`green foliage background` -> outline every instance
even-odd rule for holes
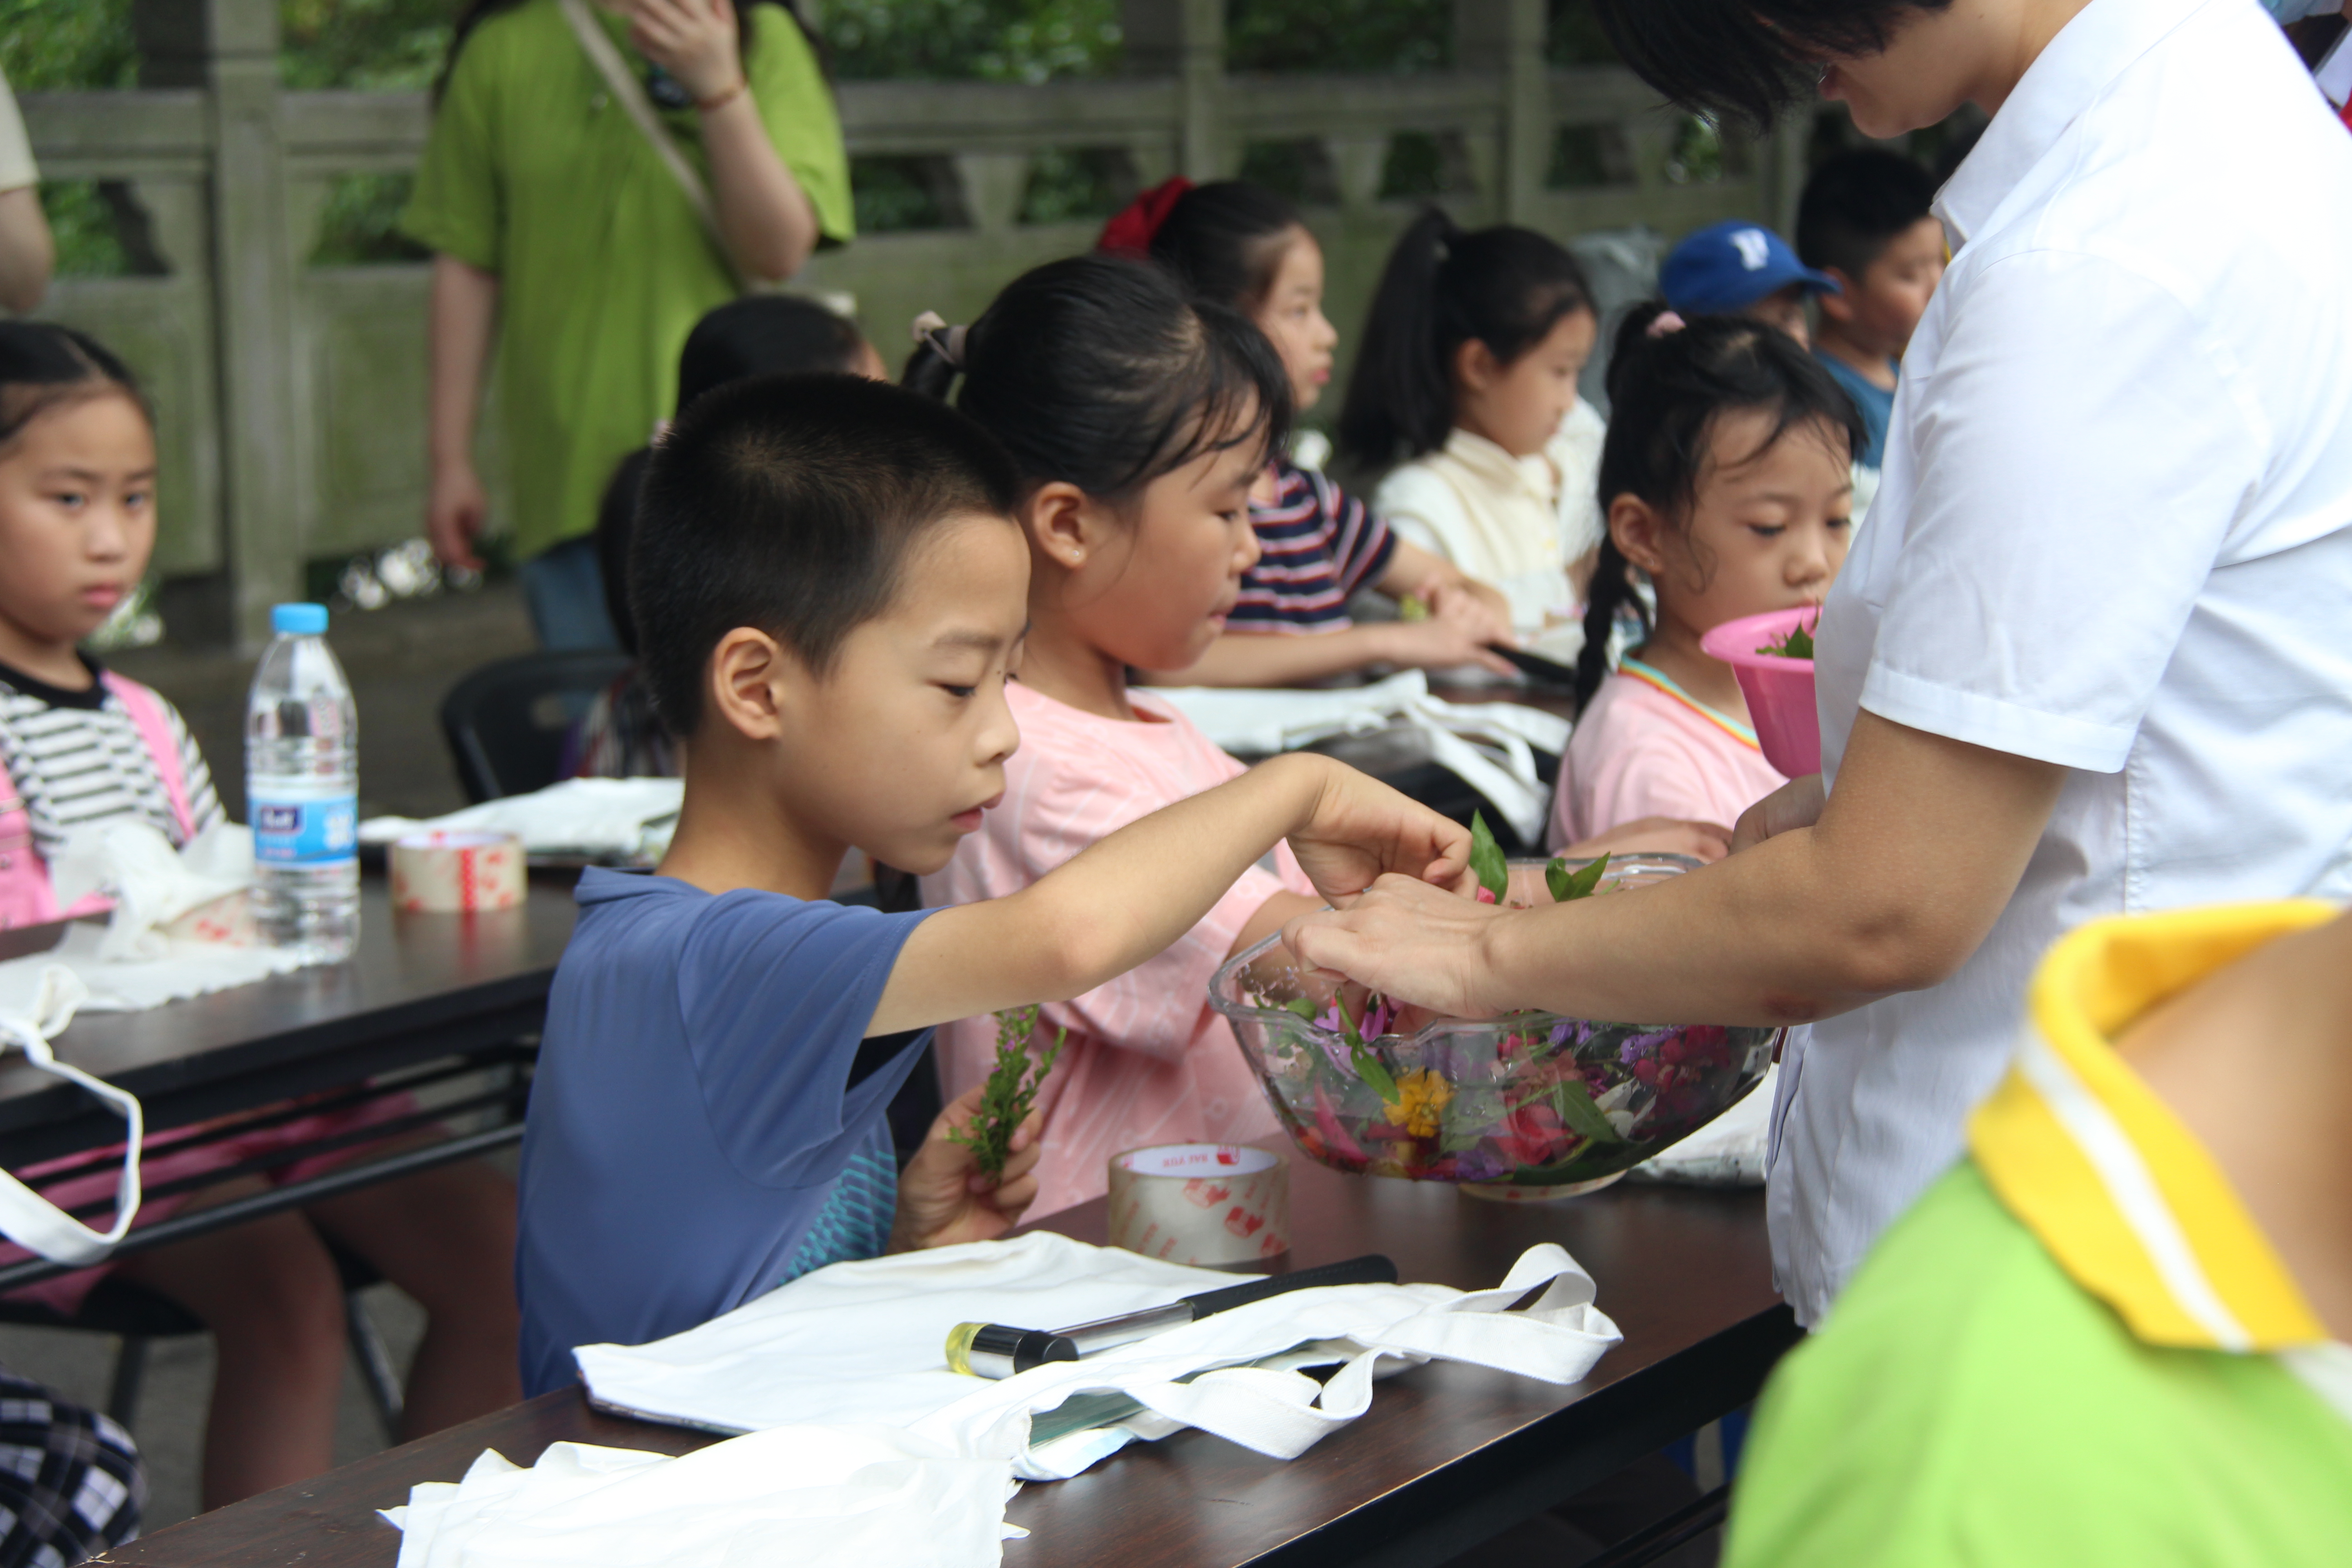
[[[951,79],[1028,82],[1117,71],[1121,58],[1118,0],[805,0],[841,79]],[[1227,0],[1228,61],[1234,70],[1404,73],[1448,68],[1452,55],[1451,0]],[[293,89],[415,89],[429,85],[440,68],[459,0],[280,0],[282,80]],[[17,91],[131,87],[137,77],[130,0],[0,0],[0,67]],[[409,258],[416,253],[392,231],[407,193],[406,176],[373,174],[341,177],[330,192],[313,264],[344,265]],[[1021,214],[1028,223],[1097,217],[1130,195],[1118,169],[1080,149],[1039,157]],[[106,199],[91,182],[47,182],[43,193],[67,275],[116,275],[130,269]],[[856,174],[861,227],[887,230],[944,223],[934,180],[910,160],[861,159]],[[1401,135],[1382,185],[1389,196],[1437,195],[1449,185],[1447,150],[1428,135]],[[1552,0],[1550,58],[1564,66],[1611,58],[1587,0]],[[1317,184],[1310,151],[1283,144],[1251,148],[1247,173],[1303,195]]]

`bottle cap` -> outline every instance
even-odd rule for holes
[[[271,617],[272,632],[277,635],[311,636],[323,635],[328,629],[329,614],[325,605],[313,603],[289,603],[274,605]]]

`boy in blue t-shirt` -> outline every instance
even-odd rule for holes
[[[960,415],[912,393],[841,375],[745,381],[700,398],[656,449],[642,489],[629,574],[646,683],[685,756],[684,812],[658,875],[585,872],[578,926],[553,985],[522,1155],[519,1266],[524,1384],[533,1394],[574,1382],[573,1346],[642,1342],[689,1329],[826,1261],[1001,1236],[1033,1195],[1039,1128],[1024,1127],[1000,1184],[946,1135],[973,1114],[977,1090],[950,1105],[901,1175],[895,1170],[884,1111],[937,1023],[1082,994],[1153,955],[1188,931],[1281,837],[1327,894],[1350,894],[1388,870],[1464,883],[1469,840],[1462,828],[1348,768],[1314,755],[1286,755],[1114,833],[1018,894],[981,903],[896,916],[824,899],[849,847],[913,873],[937,871],[1003,794],[1003,762],[1019,742],[1003,694],[1025,636],[1030,552],[1014,521],[1018,479],[1000,449]]]
[[[1937,186],[1929,172],[1911,159],[1878,148],[1843,152],[1822,163],[1810,177],[1800,200],[1797,247],[1803,263],[1836,280],[1840,290],[1821,296],[1811,345],[1817,357],[1855,400],[1863,414],[1868,440],[1855,459],[1864,469],[1881,468],[1901,357],[1945,268],[1946,243],[1940,222],[1929,212]]]

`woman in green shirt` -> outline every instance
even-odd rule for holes
[[[818,246],[853,236],[850,191],[837,115],[814,46],[793,14],[771,0],[603,0],[591,13],[646,88],[668,132],[709,187],[718,238],[584,51],[558,0],[474,0],[457,26],[404,231],[436,252],[431,312],[429,536],[443,563],[472,566],[488,505],[471,455],[482,380],[494,334],[500,341],[500,391],[513,496],[512,535],[540,640],[548,647],[613,647],[591,538],[601,492],[619,458],[642,445],[674,401],[677,352],[696,320],[750,284],[791,278]]]

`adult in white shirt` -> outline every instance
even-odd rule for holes
[[[2352,895],[2352,143],[2254,0],[1602,0],[1601,10],[1628,63],[1682,103],[1767,114],[1802,86],[1847,100],[1866,134],[1893,137],[1975,100],[1992,123],[1937,203],[1956,253],[1907,354],[1879,497],[1822,615],[1818,676],[1824,767],[1748,813],[1727,861],[1640,895],[1514,913],[1398,884],[1292,930],[1303,954],[1407,1000],[1474,1013],[1534,1005],[1591,1017],[1796,1024],[1776,1117],[1769,1202],[1779,1283],[1804,1322],[1817,1321],[1873,1240],[1960,1151],[1965,1116],[2006,1065],[2032,961],[2063,931],[2104,914],[2242,899]]]

